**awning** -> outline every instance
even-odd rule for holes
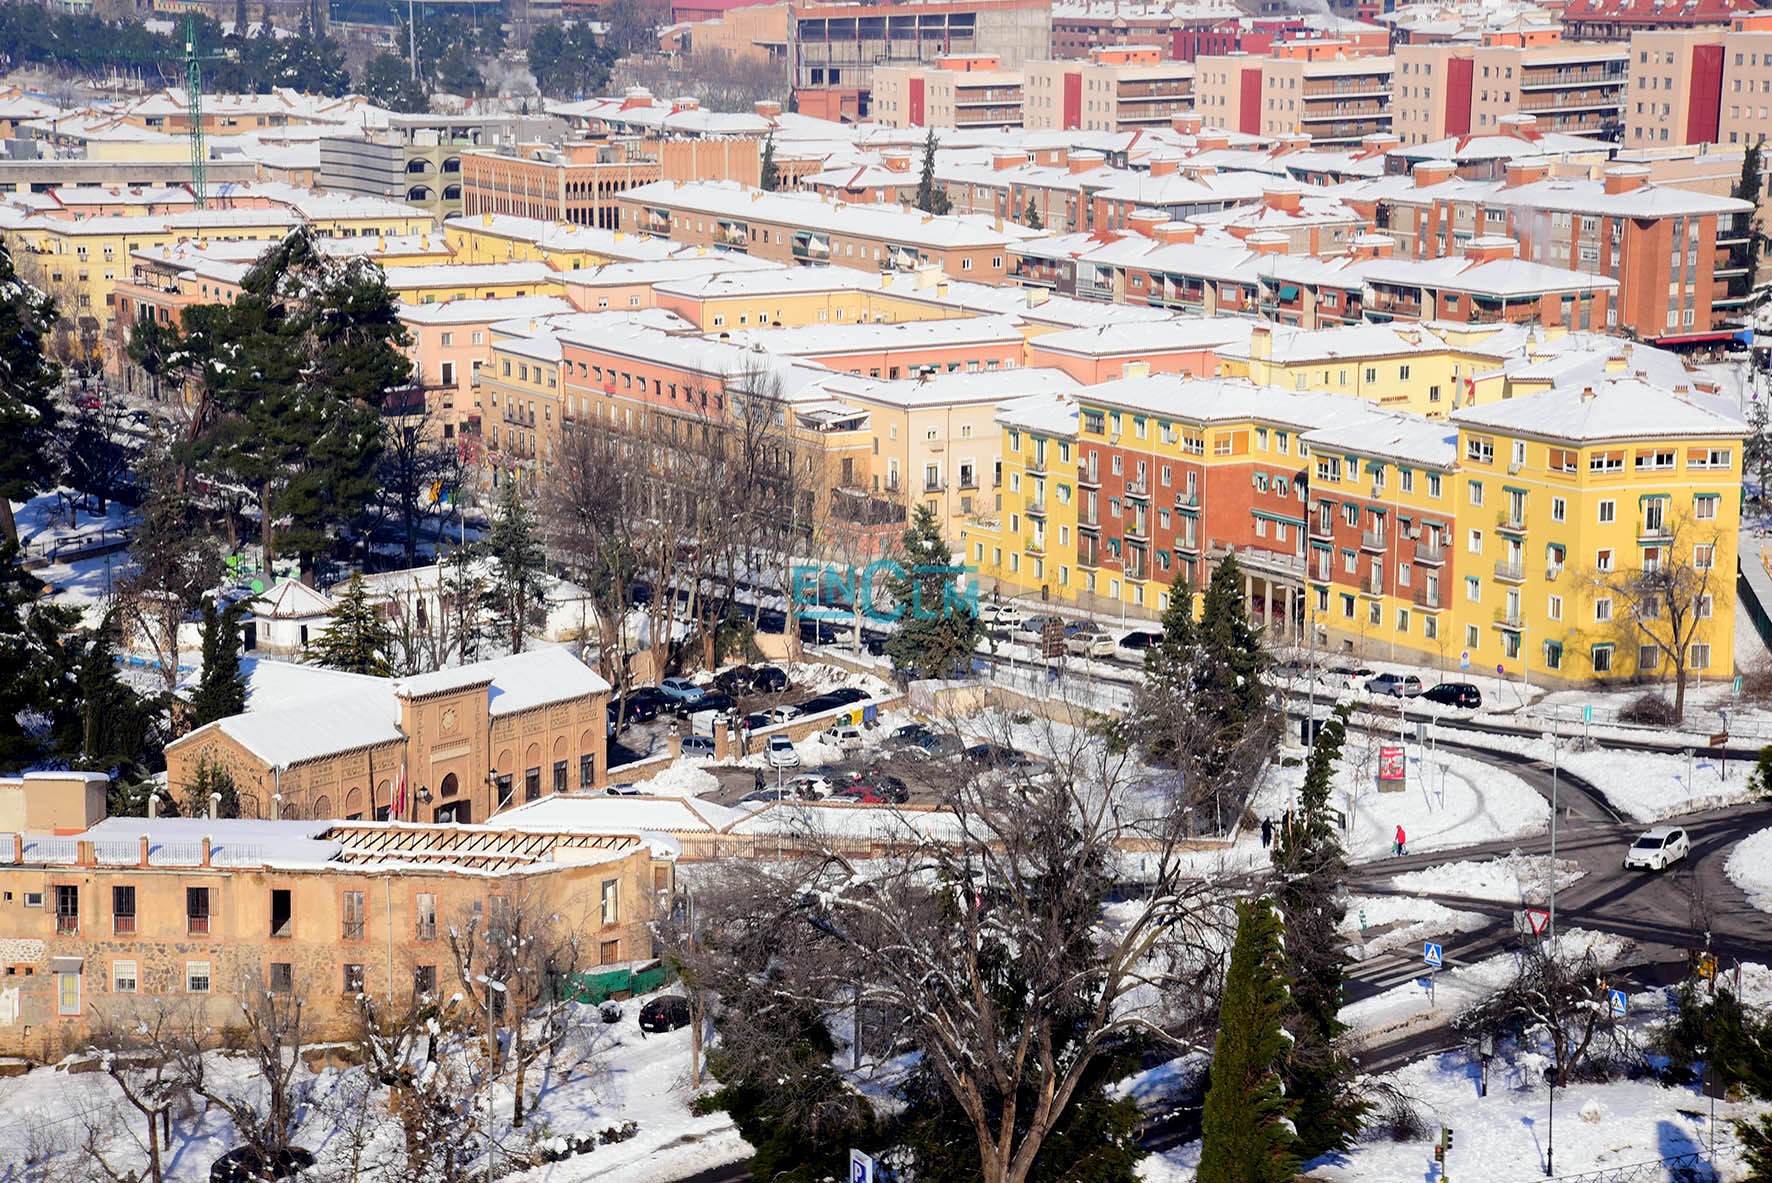
[[[1654,339],[1653,343],[1657,345],[1669,345],[1722,343],[1736,341],[1751,342],[1751,330],[1745,330],[1741,332],[1723,331],[1683,334],[1672,334]]]
[[[56,974],[72,973],[77,974],[82,973],[83,963],[83,958],[66,956],[51,957],[50,964],[50,972]]]
[[[1279,301],[1289,301],[1296,300],[1299,296],[1300,288],[1296,285],[1287,284],[1280,287],[1278,294]]]

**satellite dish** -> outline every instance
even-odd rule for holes
[[[262,580],[256,578],[252,580],[250,587],[254,594],[262,594],[265,589]]]

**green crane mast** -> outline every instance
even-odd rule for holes
[[[206,166],[207,160],[202,117],[202,89],[201,59],[197,52],[197,41],[194,15],[187,14],[186,74],[191,162],[191,181],[195,208],[202,209],[206,204]]]

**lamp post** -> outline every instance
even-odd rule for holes
[[[473,979],[487,990],[486,1002],[488,1063],[485,1079],[487,1089],[485,1107],[486,1133],[486,1156],[485,1178],[490,1183],[494,1176],[493,1101],[492,1080],[497,1059],[496,1030],[494,1020],[494,995],[501,996],[506,992],[505,984],[480,973]]]
[[[1548,1109],[1545,1175],[1550,1178],[1553,1174],[1554,1132],[1554,1098],[1555,1088],[1559,1080],[1559,1072],[1555,1065],[1545,1068],[1544,1077],[1547,1085],[1548,1099]]]

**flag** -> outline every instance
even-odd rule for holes
[[[395,820],[404,820],[406,812],[406,776],[403,766],[397,773],[392,804],[391,817]]]

